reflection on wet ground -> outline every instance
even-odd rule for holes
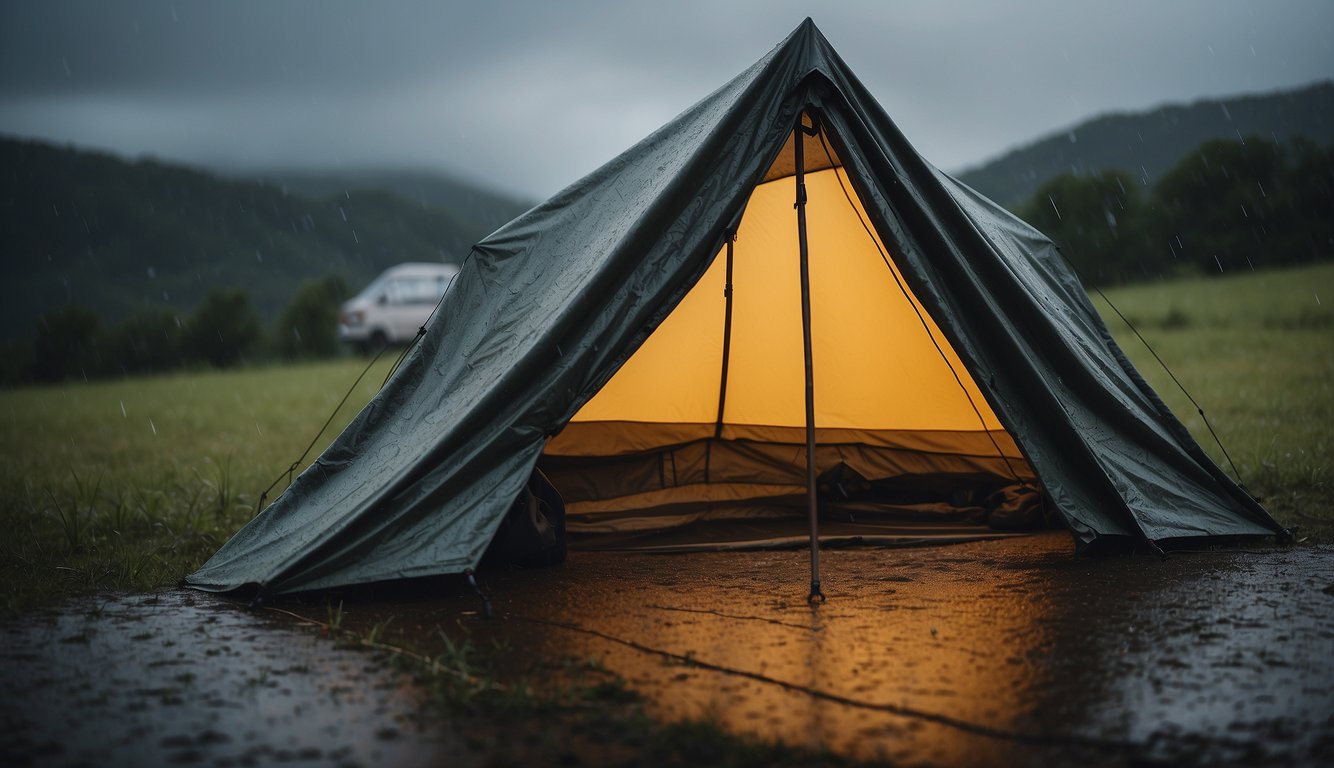
[[[546,656],[597,657],[649,698],[652,711],[662,719],[709,718],[734,731],[854,757],[912,764],[974,764],[1143,760],[1285,763],[1334,756],[1334,552],[1329,549],[1179,554],[1165,561],[1150,557],[1076,558],[1067,533],[922,549],[844,549],[824,557],[824,586],[830,602],[813,611],[804,602],[808,556],[801,551],[664,555],[577,556],[560,571],[498,574],[489,578],[499,618],[476,632],[523,639]]]
[[[346,597],[345,625],[356,632],[392,618],[397,635],[429,651],[437,626],[467,637],[478,647],[508,647],[515,658],[590,659],[624,677],[658,719],[708,718],[729,731],[857,758],[915,765],[1108,764],[1149,761],[1222,763],[1331,764],[1334,751],[1334,548],[1178,554],[1170,558],[1076,557],[1067,533],[941,547],[831,550],[824,558],[826,604],[812,611],[804,602],[809,557],[802,551],[670,555],[575,553],[563,568],[486,574],[497,619],[478,619],[479,600],[457,579]],[[100,625],[74,613],[7,628],[1,665],[6,701],[30,694],[32,706],[3,705],[6,744],[14,743],[16,728],[30,728],[27,749],[69,755],[139,743],[150,763],[196,754],[220,764],[259,746],[293,759],[317,749],[324,762],[396,763],[439,757],[450,745],[413,725],[414,691],[363,653],[333,649],[319,634],[262,618],[206,595],[112,600]],[[322,599],[283,606],[322,621],[328,614]],[[85,718],[107,718],[101,729],[67,722],[62,702]],[[143,648],[127,651],[127,636]]]

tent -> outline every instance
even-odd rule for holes
[[[620,156],[476,244],[435,318],[386,386],[284,494],[237,533],[186,583],[220,592],[253,584],[272,594],[463,571],[476,567],[502,517],[540,460],[568,501],[570,528],[625,533],[722,519],[764,524],[816,513],[816,479],[841,472],[874,483],[927,479],[1036,489],[1081,546],[1116,538],[1155,544],[1207,536],[1283,534],[1281,527],[1213,463],[1129,363],[1054,246],[1035,230],[921,159],[809,19],[764,58]]]

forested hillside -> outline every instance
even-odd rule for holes
[[[307,197],[275,184],[223,179],[207,173],[151,161],[128,162],[112,156],[22,140],[0,139],[0,231],[5,232],[0,284],[0,340],[31,338],[38,315],[70,304],[89,309],[108,324],[163,307],[186,313],[212,289],[244,289],[264,320],[275,319],[302,282],[335,274],[354,290],[388,266],[405,261],[461,261],[472,244],[522,210],[524,204],[479,191],[476,204],[461,211],[380,191],[345,187],[324,197]]]
[[[1269,137],[1253,135],[1237,139],[1208,141],[1188,152],[1150,186],[1140,182],[1130,170],[1110,169],[1080,175],[1064,174],[1046,181],[1016,212],[1059,245],[1088,285],[1100,286],[1186,275],[1218,275],[1334,260],[1334,144],[1321,145],[1302,137],[1278,143]]]
[[[1291,91],[1197,101],[1189,105],[1173,105],[1141,113],[1104,115],[1054,133],[959,174],[959,178],[988,197],[1012,208],[1024,202],[1044,183],[1061,174],[1083,175],[1109,169],[1119,169],[1140,186],[1152,186],[1188,152],[1207,141],[1256,136],[1280,143],[1301,136],[1323,145],[1334,143],[1334,82],[1326,82]]]

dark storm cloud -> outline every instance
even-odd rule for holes
[[[544,196],[604,161],[718,86],[769,50],[809,13],[928,159],[953,170],[1099,112],[1145,108],[1168,101],[1294,86],[1334,75],[1328,29],[1334,28],[1334,3],[1132,2],[1119,3],[851,2],[816,5],[794,2],[487,2],[197,2],[150,0],[65,1],[0,5],[0,131],[222,167],[348,167],[381,164],[454,169],[512,191]]]

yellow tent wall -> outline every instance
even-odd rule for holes
[[[725,383],[723,369],[727,298],[727,248],[721,250],[698,283],[606,385],[545,448],[543,466],[566,499],[570,530],[615,531],[665,527],[704,518],[800,513],[805,492],[804,375],[794,177],[778,170],[791,152],[786,150],[749,200],[733,243],[731,333]],[[1035,477],[948,342],[908,289],[838,166],[806,174],[818,470],[823,472],[841,461],[871,480],[912,475],[988,475],[1006,482],[1031,481]],[[725,385],[724,407],[720,416],[720,390]]]

